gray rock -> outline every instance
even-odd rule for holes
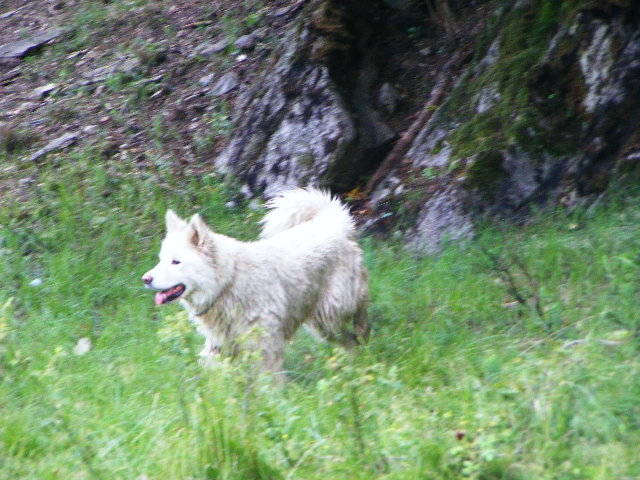
[[[518,0],[515,5],[514,8],[515,9],[520,9],[528,6],[531,4],[531,0]]]
[[[141,65],[140,61],[137,58],[131,57],[125,59],[116,65],[114,69],[115,72],[130,73],[135,73],[139,69]]]
[[[277,17],[283,16],[289,13],[290,11],[290,7],[283,7],[276,10],[272,13],[272,16]]]
[[[0,57],[0,67],[6,68],[10,68],[18,66],[21,62],[20,58],[8,57]]]
[[[166,88],[160,88],[160,89],[153,93],[149,98],[153,99],[158,97],[168,92],[164,89]]]
[[[15,9],[4,13],[0,15],[0,19],[5,19],[9,18],[17,13],[19,9]]]
[[[307,0],[299,0],[292,5],[274,10],[273,12],[268,14],[269,16],[276,17],[284,17],[291,16],[303,7],[307,2]]]
[[[227,94],[239,86],[239,78],[237,73],[232,71],[223,75],[213,86],[209,92],[210,95],[215,96],[219,96]]]
[[[88,85],[92,83],[100,82],[106,80],[110,75],[114,73],[115,69],[113,65],[105,65],[107,66],[100,67],[82,74],[83,77],[87,79],[85,82],[81,82],[82,85]]]
[[[28,111],[34,111],[36,108],[37,103],[29,102],[24,102],[19,105],[15,110],[6,112],[8,116],[20,115]]]
[[[26,177],[18,180],[18,184],[22,187],[26,187],[33,184],[35,181],[34,177]]]
[[[35,89],[34,88],[33,94],[33,98],[38,99],[42,99],[46,97],[50,94],[58,87],[57,84],[51,83],[42,86]]]
[[[254,48],[257,42],[257,37],[253,34],[250,34],[239,37],[234,43],[237,48],[244,49],[250,49]]]
[[[477,101],[476,108],[477,113],[482,113],[489,110],[494,106],[501,100],[501,96],[498,89],[498,86],[494,84],[495,85],[490,85],[482,89],[479,93],[477,97]]]
[[[21,74],[21,69],[19,68],[14,68],[0,76],[0,84],[4,84],[9,83],[12,81]]]
[[[262,209],[263,208],[262,204],[259,200],[254,198],[248,204],[248,208],[254,211],[258,211]]]
[[[240,189],[240,194],[246,199],[252,198],[252,194],[251,190],[248,185],[244,184]]]
[[[202,86],[208,86],[213,80],[215,76],[214,74],[209,74],[202,77],[198,80],[198,83]]]
[[[389,83],[384,83],[381,87],[378,94],[378,101],[381,106],[389,113],[395,112],[398,106],[399,96],[397,92],[393,86]]]
[[[507,178],[497,186],[503,188],[502,193],[502,203],[516,208],[524,203],[535,195],[541,187],[540,180],[545,180],[546,175],[537,168],[535,164],[535,159],[523,151],[513,147],[506,149],[503,153],[503,162],[502,167],[507,174]],[[552,159],[546,159],[550,165]]]
[[[370,106],[369,94],[354,93],[356,98],[343,99],[344,92],[335,84],[328,67],[321,62],[311,61],[308,53],[318,46],[318,33],[307,17],[287,31],[265,64],[265,70],[255,82],[238,95],[234,110],[235,129],[225,149],[215,160],[215,167],[223,173],[231,173],[248,184],[250,194],[271,197],[287,187],[306,185],[341,186],[350,182],[350,177],[376,153],[377,149],[394,138],[396,134],[384,121],[384,116]],[[371,83],[360,77],[360,92],[368,91]]]
[[[253,34],[255,36],[257,40],[262,40],[266,37],[270,30],[266,27],[261,27],[252,32],[252,36]]]
[[[48,30],[39,32],[24,40],[8,43],[0,46],[0,58],[22,58],[30,52],[40,47],[63,34],[65,30],[61,28],[55,28]]]
[[[447,139],[450,134],[457,128],[457,125],[449,123],[440,112],[436,112],[430,121],[416,137],[406,156],[411,161],[414,168],[419,168],[434,167],[441,168],[445,166],[449,163],[452,151]]]
[[[465,191],[454,187],[440,192],[434,195],[425,202],[419,215],[416,227],[408,236],[407,249],[419,254],[433,254],[439,252],[444,241],[458,241],[469,238],[473,235],[474,229],[472,217],[464,205]]]
[[[48,154],[54,151],[60,150],[65,148],[73,144],[77,141],[79,137],[79,133],[66,133],[60,137],[50,142],[44,147],[33,154],[26,160],[30,162],[36,161]]]
[[[73,349],[74,355],[81,356],[86,354],[90,351],[92,347],[92,343],[90,339],[86,337],[81,337],[78,341]]]
[[[485,71],[489,67],[495,64],[498,60],[500,56],[500,43],[498,38],[493,41],[482,60],[480,60],[475,68],[474,73],[477,75]]]
[[[107,65],[102,66],[84,73],[82,75],[86,80],[77,83],[82,86],[85,86],[101,82],[105,80],[112,75],[116,73],[134,74],[139,72],[141,67],[140,61],[136,58],[131,57],[129,58],[121,58]]]
[[[82,132],[88,135],[92,135],[98,132],[98,126],[96,125],[88,125],[82,128]]]
[[[238,124],[226,148],[214,162],[218,171],[231,173],[248,183],[248,196],[263,193],[267,198],[288,187],[321,183],[332,168],[347,155],[348,146],[356,139],[355,126],[325,66],[312,62],[295,64],[295,60],[301,51],[307,51],[314,39],[308,28],[291,29],[283,39],[280,48],[273,53],[274,63],[239,101],[234,116]]]
[[[195,54],[200,55],[207,57],[213,56],[224,51],[228,47],[230,43],[228,39],[224,38],[214,43],[206,43],[199,46],[195,49]]]
[[[359,112],[359,121],[358,129],[360,140],[360,146],[364,149],[374,149],[392,140],[396,134],[383,120],[382,115],[377,111],[365,105]]]
[[[606,99],[608,82],[611,77],[610,72],[614,62],[612,51],[612,41],[608,25],[603,23],[599,23],[593,34],[590,45],[586,48],[580,57],[579,62],[588,91],[583,103],[585,109],[588,113],[592,113],[601,102]]]
[[[402,182],[400,178],[394,175],[388,175],[378,186],[371,194],[369,197],[369,201],[371,205],[377,205],[382,202],[390,200],[391,194],[396,195],[395,191],[398,190],[399,187],[402,187]],[[387,215],[385,214],[383,218]]]
[[[508,143],[478,141],[477,153],[461,158],[461,150],[453,158],[453,134],[473,121],[476,114],[485,114],[489,119],[496,104],[502,107],[505,100],[489,69],[493,65],[503,68],[499,42],[493,42],[480,62],[463,73],[432,117],[416,136],[405,156],[417,175],[423,168],[433,168],[434,175],[424,190],[419,190],[403,177],[404,190],[422,198],[406,204],[405,219],[416,218],[406,235],[409,247],[416,252],[429,253],[438,251],[445,239],[458,240],[473,235],[473,219],[479,212],[492,218],[522,220],[530,211],[530,207],[560,204],[570,206],[599,193],[626,168],[637,168],[637,133],[640,127],[640,28],[629,29],[622,16],[606,18],[585,15],[567,21],[576,28],[561,27],[550,38],[539,60],[539,67],[522,87],[532,97],[528,107],[536,112],[537,120],[523,127]],[[400,172],[393,168],[370,196],[377,208],[377,219],[388,213],[383,203],[399,190],[389,181]],[[562,142],[564,149],[573,145],[574,150],[555,150],[553,142]],[[480,90],[466,88],[473,83],[481,86]],[[513,121],[522,120],[514,110]],[[576,81],[585,88],[575,89]]]

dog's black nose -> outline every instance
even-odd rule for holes
[[[147,274],[143,275],[142,280],[146,285],[148,285],[152,283],[153,279],[150,275],[145,275]]]

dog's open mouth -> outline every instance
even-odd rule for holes
[[[155,294],[155,301],[156,305],[164,304],[172,301],[180,297],[184,292],[186,288],[184,284],[178,284],[168,289],[160,291]]]

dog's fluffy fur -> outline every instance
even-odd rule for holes
[[[166,303],[178,298],[206,340],[202,355],[207,360],[221,351],[236,352],[242,344],[261,351],[264,368],[273,371],[281,371],[284,346],[300,325],[305,324],[316,336],[351,347],[367,339],[369,331],[366,315],[368,294],[366,269],[363,264],[361,250],[356,241],[353,221],[346,207],[327,193],[309,188],[288,191],[268,203],[270,210],[262,221],[262,231],[259,241],[243,242],[214,232],[207,227],[199,215],[194,215],[187,223],[169,209],[166,214],[167,234],[162,243],[158,264],[142,277],[147,286],[157,291],[156,303]],[[250,340],[238,341],[245,336]]]

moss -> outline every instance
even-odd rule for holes
[[[518,55],[530,50],[537,52],[543,50],[551,35],[555,32],[562,2],[554,0],[539,0],[530,3],[524,7],[512,10],[500,35],[501,55],[508,57],[514,55]]]
[[[444,139],[440,139],[436,144],[432,150],[432,154],[435,155],[439,154],[444,148],[445,144],[445,140]]]
[[[499,151],[491,150],[487,150],[479,153],[473,162],[471,162],[466,174],[465,185],[472,190],[479,192],[482,196],[484,200],[490,201],[494,200],[500,185],[503,180],[507,177],[507,173],[504,169],[503,164],[503,156]]]
[[[535,0],[519,8],[505,9],[503,15],[492,22],[487,28],[492,30],[499,43],[499,59],[476,76],[471,75],[461,83],[452,96],[448,114],[451,118],[468,118],[449,139],[452,145],[454,158],[468,157],[478,152],[498,151],[515,144],[523,150],[535,154],[546,152],[561,155],[576,149],[575,139],[584,119],[581,104],[584,97],[584,87],[580,72],[574,71],[576,62],[567,56],[575,54],[575,39],[562,51],[563,44],[551,62],[542,62],[552,39],[562,24],[571,22],[580,9],[580,2],[558,2],[554,0]],[[491,109],[476,115],[474,100],[483,89],[497,87],[501,99]],[[476,54],[476,62],[480,62],[481,56]]]
[[[463,158],[472,156],[479,151],[495,150],[499,150],[505,147],[507,142],[504,135],[503,124],[500,117],[493,112],[490,111],[485,113],[477,115],[470,121],[464,124],[454,132],[451,138],[451,142],[454,147],[453,153],[455,157]]]

